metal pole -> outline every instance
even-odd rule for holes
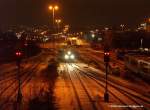
[[[53,30],[55,34],[55,9],[53,7]],[[54,37],[53,40],[53,48],[55,48],[55,36],[52,37]]]
[[[59,27],[59,22],[57,23],[58,29],[58,35],[59,33],[59,29],[60,25]]]
[[[143,48],[143,38],[141,38],[141,48]]]
[[[55,23],[54,25],[55,19],[55,9],[53,7],[53,29],[54,27]]]
[[[107,77],[108,79],[107,75],[108,77],[108,72],[107,68],[108,66],[108,62],[106,62],[106,76],[105,74],[106,82],[105,91],[104,96],[104,100],[105,102],[109,102],[109,98],[108,89],[107,84],[108,86]]]
[[[106,93],[108,89],[107,88],[107,82],[108,84],[107,79],[108,72],[107,71],[108,63],[106,63]]]
[[[21,85],[20,72],[20,62],[19,60],[17,65],[18,67],[18,76],[17,74],[18,78],[18,90],[17,103],[17,110],[21,110],[21,104],[22,98]]]

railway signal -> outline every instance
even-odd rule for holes
[[[16,54],[17,57],[19,57],[23,54],[19,51],[17,51]]]
[[[108,52],[104,52],[104,62],[109,62],[110,58],[110,53]]]
[[[104,60],[106,67],[106,83],[104,96],[104,100],[105,102],[109,102],[109,97],[107,85],[108,81],[107,83],[108,70],[107,69],[109,64],[110,58],[110,54],[108,50],[105,50],[104,55]]]
[[[19,50],[18,49],[15,53],[17,66],[20,67],[20,65],[23,53],[22,55],[22,52]]]
[[[18,50],[15,52],[16,60],[16,64],[18,68],[18,75],[17,73],[18,79],[18,89],[17,102],[17,107],[18,109],[16,110],[20,110],[21,102],[22,98],[21,85],[20,72],[20,66],[23,54],[20,50]]]

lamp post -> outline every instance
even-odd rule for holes
[[[49,7],[49,11],[50,9],[52,11],[53,21],[52,19],[53,23],[53,29],[55,32],[55,11],[56,11],[60,8],[56,5],[50,5]],[[53,48],[55,48],[55,37],[54,35],[53,42]]]
[[[63,21],[60,19],[56,19],[55,21],[57,25],[58,32],[59,34],[60,23]]]
[[[55,22],[54,24],[55,20],[55,11],[56,11],[60,8],[56,5],[51,5],[49,6],[49,10],[53,11],[52,12],[53,20],[53,29],[55,24]]]

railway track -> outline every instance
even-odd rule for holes
[[[148,103],[146,104],[150,106],[149,103],[150,105],[150,103],[147,98],[147,100],[146,100],[136,95],[131,93],[128,91],[121,88],[119,87],[121,86],[115,86],[117,85],[113,83],[109,81],[108,80],[108,85],[112,87],[118,91],[129,99],[133,102],[135,102],[132,104],[140,105],[139,101],[143,103]],[[98,78],[92,75],[87,73],[88,72],[83,72],[83,71],[78,68],[77,69],[83,74],[84,73],[84,75],[88,76],[90,78],[96,82],[96,83],[104,88],[105,86],[104,87],[105,81],[105,79],[103,78]],[[142,110],[148,110],[148,109],[143,107]],[[113,94],[112,91],[108,91],[112,94]],[[115,96],[119,101],[118,96],[117,98],[114,94],[113,96]],[[103,84],[100,83],[104,82],[103,83]]]
[[[105,69],[104,62],[98,62],[98,58],[97,60],[93,59],[93,61],[97,63],[97,64],[102,63],[104,64],[100,66],[100,70],[101,68],[104,72]],[[134,88],[129,88],[135,91],[138,89],[136,88],[132,87]],[[147,95],[144,93],[142,93],[143,95],[149,97],[149,95]],[[135,79],[136,78],[140,79],[134,75],[133,79],[134,78]],[[143,82],[144,85],[148,85],[146,84]],[[90,60],[92,57],[91,58],[88,56]],[[128,88],[127,85],[126,88]],[[121,68],[123,68],[122,66]],[[138,79],[137,81],[139,81]],[[77,64],[77,66],[78,66],[78,65]],[[94,72],[94,74],[95,74],[95,73]],[[116,83],[116,82],[115,81],[115,83]]]
[[[0,86],[1,87],[0,96],[0,110],[8,110],[6,109],[10,106],[12,107],[15,105],[10,105],[8,104],[12,104],[16,103],[16,100],[18,92],[18,82],[16,74],[17,70],[17,69],[14,68],[13,71],[9,72],[11,70],[7,71],[9,70],[4,71],[4,77],[1,73],[0,75],[2,76],[0,80],[0,84],[2,85],[3,83],[3,86]],[[43,62],[46,62],[47,64],[47,59],[51,57],[50,56],[49,53],[46,54],[44,53],[40,54],[39,55],[32,58],[26,59],[23,61],[23,65],[26,66],[20,69],[25,69],[21,72],[20,76],[21,82],[21,89],[22,89],[30,82],[34,75],[34,73],[36,73],[39,69],[39,65],[43,65]],[[24,101],[24,100],[25,99],[21,100]],[[29,65],[28,63],[29,61]],[[13,66],[12,64],[11,66]],[[15,66],[15,63],[14,64]]]
[[[118,83],[116,79],[115,81],[114,79],[110,77],[109,80],[110,84],[113,84],[111,85],[115,84],[115,86],[119,88],[126,89],[127,92],[128,90],[128,93],[133,92],[136,94],[140,94],[142,96],[140,97],[145,97],[150,99],[150,94],[146,94],[145,92],[141,91],[139,90],[141,89],[133,88],[133,85],[129,87],[127,86],[129,85],[125,85],[121,83]],[[95,78],[100,79],[101,77],[101,80],[105,80],[104,76],[103,76],[99,74],[97,74],[93,72],[88,71],[89,73],[90,74],[94,76]],[[134,95],[134,94],[133,93],[133,95]]]
[[[7,99],[3,101],[0,105],[0,109],[4,110],[2,109],[4,109],[4,105],[10,101],[8,100],[15,98],[17,94],[18,90],[18,81],[17,80],[13,81],[10,85],[5,88],[6,89],[2,91],[4,92],[1,94],[1,96],[5,94],[4,93],[5,93],[10,90],[8,89],[13,86],[14,86],[11,90],[10,94],[8,96],[7,94]],[[29,82],[32,78],[33,73],[36,72],[36,68],[41,64],[39,63],[35,65],[30,71],[26,72],[23,73],[21,77],[21,82],[22,80],[21,87],[22,89],[28,82],[29,84]]]
[[[96,80],[94,80],[96,79],[92,77],[87,75],[87,74],[84,73],[84,75],[82,71],[80,71],[77,67],[76,69],[82,76],[83,77],[87,77],[88,79],[88,80],[85,81],[87,81],[90,79],[91,80],[95,82],[98,86],[100,86],[105,89],[105,85],[103,84],[102,84]],[[127,104],[123,101],[115,94],[114,94],[112,91],[108,90],[111,95],[112,96],[116,98],[114,99],[117,99],[122,105],[126,105],[127,107]],[[133,110],[130,108],[128,108],[128,110]],[[92,82],[92,84],[93,84],[93,83]]]
[[[91,97],[83,81],[79,75],[77,75],[79,74],[73,71],[67,70],[69,79],[70,79],[71,84],[76,98],[78,104],[79,110],[97,110],[97,108],[94,103],[94,102]],[[66,64],[66,68],[69,68],[67,67],[71,65],[70,64]],[[71,72],[74,72],[74,74],[71,74]]]
[[[111,62],[113,63],[114,61],[115,65],[117,65],[119,67],[120,73],[121,76],[129,78],[129,80],[134,80],[140,82],[142,81],[144,85],[148,85],[149,83],[149,81],[142,77],[137,75],[133,72],[130,71],[130,72],[125,69],[125,65],[123,61],[117,60],[117,59],[114,53],[111,53],[110,58]],[[103,69],[104,67],[102,64],[104,63],[103,60],[99,60],[101,59],[97,57],[102,57],[103,59],[103,52],[95,52],[90,49],[89,48],[90,53],[87,55],[90,55],[89,59],[91,59],[98,64],[99,64],[100,68]],[[81,53],[86,54],[87,54],[87,51],[84,50],[85,51]]]
[[[17,74],[15,73],[12,77],[8,77],[8,79],[3,80],[2,83],[6,84],[6,83],[11,81],[11,83],[3,89],[1,88],[2,89],[0,93],[0,98],[6,90],[10,88],[13,84],[18,83],[17,81],[19,81],[15,78],[17,78]],[[29,73],[28,69],[29,71],[29,69],[32,70],[36,68],[36,65],[35,65],[31,68],[27,68],[26,71],[22,72],[20,75],[20,80],[23,76],[24,78],[24,75],[28,75]]]
[[[0,77],[1,77],[0,84],[5,84],[5,82],[7,82],[11,80],[14,80],[16,78],[17,74],[17,67],[16,69],[10,72],[4,73],[3,74],[5,75],[1,76]],[[25,67],[21,67],[21,70],[26,69],[26,70],[30,69],[30,66],[32,67],[33,65],[29,65]],[[24,72],[23,71],[23,73],[24,73]]]

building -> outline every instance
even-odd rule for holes
[[[150,18],[147,18],[143,21],[145,22],[141,24],[140,27],[148,32],[150,32]]]
[[[146,19],[146,29],[149,33],[150,31],[150,18]]]

